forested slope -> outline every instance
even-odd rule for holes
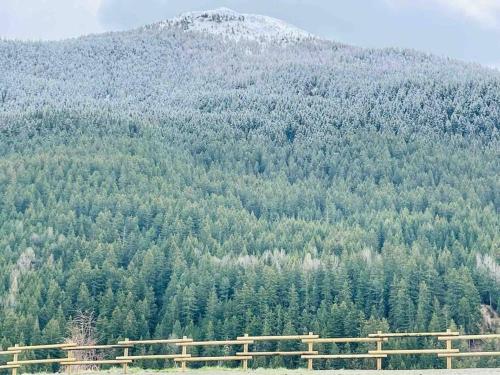
[[[91,36],[58,42],[0,42],[0,345],[54,341],[65,338],[67,324],[78,311],[94,312],[101,342],[113,342],[121,337],[142,338],[186,335],[198,338],[233,338],[244,333],[267,334],[315,332],[325,336],[355,336],[379,330],[442,330],[452,326],[469,333],[481,331],[480,303],[498,310],[500,302],[500,196],[499,171],[500,73],[484,68],[408,50],[367,50],[312,38],[267,41],[237,40],[170,27],[151,26],[132,31]],[[394,359],[391,366],[414,366],[417,359]],[[440,365],[436,358],[422,359],[419,365]]]

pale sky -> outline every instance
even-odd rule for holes
[[[213,9],[224,6],[243,13],[263,14],[279,18],[322,37],[349,44],[368,47],[407,47],[500,68],[500,0],[0,0],[0,37],[11,39],[53,40],[106,31],[123,30],[173,17],[185,11]]]

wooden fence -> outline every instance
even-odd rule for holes
[[[133,361],[127,359],[123,359],[118,357],[113,359],[104,359],[99,355],[90,356],[90,358],[86,358],[86,356],[80,354],[88,352],[114,350],[123,348],[127,351],[130,346],[126,344],[114,344],[110,345],[102,345],[72,346],[63,347],[62,350],[67,351],[67,357],[66,361],[62,362],[62,365],[67,367],[69,372],[71,372],[71,367],[76,366],[85,368],[103,365],[114,365],[119,364],[123,365],[126,373],[126,366]]]
[[[382,341],[377,344],[377,349],[368,352],[371,354],[400,355],[436,355],[444,355],[448,357],[449,354],[458,353],[459,349],[452,349],[449,338],[446,342],[446,348],[415,349],[396,349],[382,350]],[[369,334],[369,337],[386,339],[397,338],[424,337],[436,337],[438,338],[443,336],[450,337],[458,336],[460,332],[453,332],[449,329],[445,332],[422,332],[400,333],[383,333],[380,331],[375,334]],[[381,369],[381,360],[377,362],[377,369]],[[447,361],[447,368],[451,370],[451,362]]]
[[[181,368],[184,372],[187,362],[218,362],[218,363],[230,361],[242,361],[245,370],[247,367],[247,361],[253,357],[246,355],[239,356],[235,355],[225,355],[221,356],[202,356],[200,357],[184,356],[180,358],[175,358],[174,361],[181,363]],[[182,354],[187,355],[188,347],[203,346],[241,346],[247,348],[249,344],[253,343],[253,341],[248,339],[242,340],[235,340],[209,341],[197,341],[178,343],[177,345],[182,347]]]
[[[307,368],[312,371],[313,367],[313,359],[361,359],[372,358],[377,360],[377,369],[382,369],[381,359],[387,357],[387,354],[383,353],[370,353],[336,354],[319,354],[316,352],[313,354],[306,354],[302,355],[302,359],[307,359],[308,363]],[[369,337],[365,338],[326,338],[304,339],[303,342],[308,343],[310,352],[313,352],[313,345],[317,344],[332,343],[330,344],[345,343],[377,343],[377,349],[379,344],[386,339],[382,338],[374,338]]]
[[[320,337],[310,332],[308,335],[298,335],[276,336],[249,336],[246,334],[237,338],[239,340],[251,340],[252,344],[256,342],[277,341],[296,341],[303,342],[304,339],[312,339]],[[248,345],[246,345],[243,352],[237,353],[237,355],[244,356],[251,356],[250,360],[254,357],[269,356],[301,356],[305,354],[318,354],[312,350],[310,345],[308,346],[308,350],[300,351],[249,351]],[[248,360],[245,360],[243,364],[243,369],[246,370],[247,366]]]
[[[445,357],[447,362],[447,368],[450,369],[452,368],[452,357],[471,357],[494,356],[500,356],[500,351],[477,351],[459,352],[459,350],[452,350],[452,341],[457,340],[469,341],[480,340],[500,340],[500,334],[478,335],[456,335],[452,336],[448,334],[448,335],[439,336],[438,339],[440,341],[446,341],[447,349],[454,351],[451,353],[439,353],[437,357]]]
[[[311,332],[304,335],[272,336],[250,336],[246,334],[233,340],[205,341],[195,341],[191,338],[144,340],[132,340],[126,339],[110,345],[95,345],[81,346],[71,343],[26,346],[16,345],[0,351],[0,359],[11,356],[12,360],[0,361],[0,369],[10,370],[13,375],[17,375],[21,367],[33,365],[56,364],[70,372],[76,365],[77,373],[81,366],[117,365],[122,366],[123,372],[127,374],[128,366],[139,360],[172,360],[176,364],[180,364],[180,370],[185,371],[189,362],[215,362],[219,364],[230,361],[240,362],[243,370],[248,370],[248,361],[264,356],[296,356],[307,361],[308,370],[313,370],[313,360],[375,359],[377,369],[382,370],[383,359],[393,355],[432,355],[445,359],[447,368],[452,369],[452,357],[500,356],[500,351],[461,351],[452,347],[452,342],[458,340],[466,341],[483,340],[500,340],[500,334],[476,335],[463,335],[449,330],[445,332],[427,332],[387,333],[379,332],[363,337],[337,338],[321,338]],[[431,348],[411,349],[384,349],[383,344],[397,338],[411,338],[428,337],[437,339],[436,346]],[[322,354],[317,349],[319,344],[341,344],[360,343],[373,344],[375,349],[360,353]],[[280,350],[270,351],[250,350],[250,347],[260,342],[281,342],[292,341],[304,346],[303,350],[289,351]],[[191,348],[208,346],[223,347],[226,354],[214,356],[196,356],[189,352]],[[107,359],[99,357],[80,359],[82,357],[74,354],[90,351],[114,351],[122,349],[124,354]],[[167,345],[170,349],[170,353],[154,354],[135,354],[133,349],[156,345]],[[40,359],[23,358],[27,352],[51,351],[52,357]],[[438,346],[444,341],[444,347]],[[241,347],[241,352],[235,349]]]
[[[3,368],[11,368],[12,375],[17,375],[17,371],[21,366],[41,364],[51,364],[55,363],[60,365],[64,365],[68,361],[67,357],[52,358],[38,359],[19,359],[19,356],[27,352],[35,352],[40,350],[44,350],[57,349],[59,350],[73,346],[77,346],[75,344],[67,343],[63,343],[59,344],[38,345],[26,346],[21,346],[17,344],[13,347],[9,347],[5,353],[12,353],[12,361],[8,361],[6,365],[3,365]]]
[[[123,363],[123,371],[126,375],[128,366],[132,361],[143,360],[174,360],[179,358],[190,357],[190,355],[183,351],[181,354],[177,353],[153,354],[131,355],[130,356],[129,349],[140,346],[166,345],[173,346],[182,343],[193,342],[193,339],[190,339],[185,336],[181,339],[167,339],[145,340],[138,340],[132,341],[128,339],[118,342],[119,345],[124,345],[124,351],[123,356],[118,356],[116,360],[123,360],[128,362]]]

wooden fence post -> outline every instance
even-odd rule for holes
[[[70,361],[74,359],[74,355],[73,351],[69,350],[68,349],[67,354],[68,361]],[[66,372],[69,374],[73,373],[72,372],[72,366],[70,365],[68,366],[66,366]]]
[[[185,342],[183,342],[182,345],[182,354],[184,359],[187,354],[187,345],[186,347]],[[186,371],[186,361],[182,361],[181,364],[181,369],[182,371]],[[187,336],[183,336],[183,339],[186,340],[187,338]]]
[[[18,353],[14,353],[13,356],[13,362],[17,362],[18,360]],[[12,375],[17,375],[17,368],[13,367],[15,368],[12,368]],[[19,348],[19,344],[15,344],[15,350],[18,346]]]
[[[450,356],[449,355],[446,359],[446,363],[447,369],[452,369],[452,357]],[[446,340],[446,348],[447,350],[451,350],[452,348],[452,341],[450,340]],[[447,331],[446,331],[448,335],[451,335],[451,329],[447,329]]]
[[[243,346],[243,351],[244,355],[248,355],[249,344],[247,343],[246,342]],[[248,359],[244,359],[243,362],[243,370],[246,371],[248,370]],[[247,339],[249,335],[246,332],[244,335],[245,339]]]
[[[381,370],[382,368],[382,358],[377,358],[376,361],[377,370]],[[377,351],[382,351],[382,338],[379,337],[380,340],[376,342],[377,347]],[[377,331],[377,334],[382,334],[382,331]]]
[[[308,359],[307,369],[309,370],[313,370],[313,359],[311,358]],[[311,341],[309,342],[308,343],[308,352],[312,352],[309,354],[313,354],[313,347],[314,343]],[[309,335],[312,336],[313,334],[313,332],[309,332]]]
[[[129,347],[127,346],[125,346],[124,351],[123,357],[128,357],[129,353]],[[123,370],[124,374],[127,374],[128,370],[128,363],[124,363],[123,366]],[[124,341],[127,342],[130,340],[127,338],[125,338]]]

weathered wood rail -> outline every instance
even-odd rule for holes
[[[387,333],[379,332],[371,334],[367,337],[329,338],[322,338],[312,332],[302,335],[264,336],[250,336],[246,334],[235,339],[203,341],[197,341],[187,337],[171,339],[133,340],[125,339],[114,344],[102,345],[77,345],[73,343],[58,343],[54,344],[25,346],[17,344],[4,350],[0,350],[0,359],[11,356],[12,360],[0,361],[0,370],[10,370],[13,375],[18,375],[18,371],[25,366],[35,365],[56,364],[70,372],[73,366],[86,366],[115,365],[122,366],[123,372],[127,373],[129,365],[138,360],[171,360],[176,364],[180,364],[180,370],[185,371],[189,362],[213,362],[222,363],[232,361],[240,362],[243,370],[248,370],[248,362],[258,357],[267,356],[297,356],[307,361],[307,369],[313,370],[314,360],[327,360],[374,359],[378,370],[382,369],[383,359],[393,355],[433,355],[446,360],[447,369],[452,369],[452,358],[461,357],[467,357],[500,356],[500,351],[463,351],[452,347],[452,341],[500,340],[500,334],[462,335],[458,332],[447,331],[445,332],[419,332]],[[409,349],[384,349],[383,344],[393,339],[403,339],[412,337],[429,337],[437,339],[437,345],[431,348]],[[375,349],[364,352],[329,354],[320,353],[314,345],[333,344],[352,344],[364,343],[375,345]],[[260,342],[279,342],[282,341],[294,341],[304,345],[304,349],[288,351],[284,350],[264,351],[250,350],[250,346]],[[123,355],[114,356],[108,359],[96,358],[82,360],[75,357],[74,352],[97,351],[110,351],[123,350]],[[224,347],[226,354],[210,356],[196,356],[189,353],[189,348],[213,346]],[[153,346],[156,345],[166,345],[170,348],[170,352],[155,354],[133,354],[131,350],[143,346]],[[37,359],[29,358],[22,358],[26,352],[51,351],[53,357]],[[444,348],[438,346],[442,342],[446,344]],[[235,351],[234,347],[240,347],[242,351]]]

